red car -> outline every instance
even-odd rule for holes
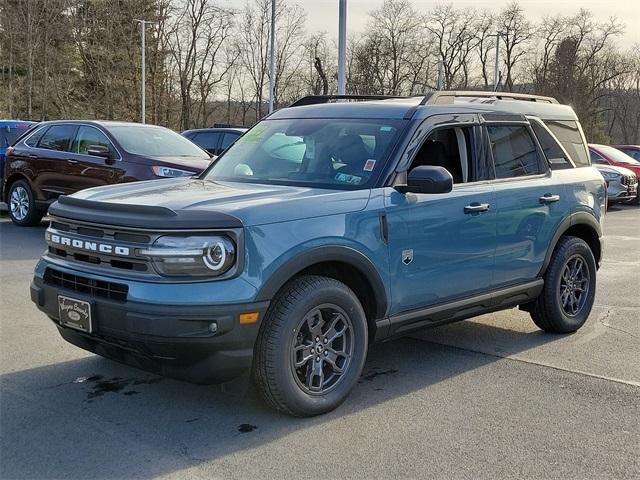
[[[640,162],[640,145],[617,145],[614,147],[638,161]]]
[[[592,164],[600,164],[621,167],[631,170],[640,179],[640,162],[634,158],[630,156],[618,149],[611,146],[595,144],[588,144]],[[636,204],[640,204],[640,190],[635,202],[635,203]]]

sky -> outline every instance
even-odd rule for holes
[[[640,0],[520,0],[519,2],[527,14],[534,20],[538,20],[546,15],[562,14],[567,15],[575,14],[581,7],[592,11],[596,18],[605,20],[612,16],[618,17],[626,26],[625,35],[619,39],[620,45],[629,48],[635,44],[640,45]],[[307,13],[307,28],[311,31],[326,31],[330,38],[337,39],[338,0],[290,0],[291,3],[297,3],[303,7]],[[348,34],[363,31],[367,20],[367,13],[381,6],[384,0],[347,0],[347,26]],[[450,0],[455,7],[472,7],[494,11],[499,10],[507,4],[507,0],[496,1],[484,0]],[[422,0],[412,0],[414,8],[419,11],[426,11],[439,3],[450,3],[446,1]]]

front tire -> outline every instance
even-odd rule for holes
[[[267,404],[280,411],[295,416],[313,416],[333,410],[343,402],[356,384],[361,374],[367,354],[368,334],[366,317],[358,298],[345,284],[334,279],[310,275],[296,278],[289,282],[276,297],[266,316],[258,336],[255,349],[253,376],[256,384]]]
[[[8,208],[10,218],[16,225],[23,226],[34,226],[39,225],[45,213],[38,210],[35,203],[35,198],[32,190],[29,184],[26,180],[19,180],[11,184],[7,197]]]
[[[545,282],[542,293],[538,298],[531,313],[531,317],[536,325],[543,330],[554,333],[569,333],[577,331],[586,321],[591,311],[594,302],[596,287],[596,263],[593,253],[585,241],[577,237],[567,236],[559,240],[544,278]]]

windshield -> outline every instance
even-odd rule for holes
[[[395,120],[307,119],[284,119],[280,120],[267,120],[258,124],[237,140],[215,163],[205,175],[207,179],[261,183],[301,185],[324,188],[358,189],[369,188],[375,177],[385,163],[403,122]]]
[[[201,149],[189,140],[175,132],[166,128],[157,126],[142,126],[129,125],[125,126],[109,126],[108,130],[114,137],[123,149],[132,154],[156,157],[184,156],[199,157],[201,158],[208,157],[207,153]]]
[[[639,162],[630,156],[619,150],[615,148],[608,146],[601,146],[597,148],[612,160],[619,163],[623,163],[636,165],[640,165],[640,162]]]

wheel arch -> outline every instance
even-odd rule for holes
[[[2,191],[3,196],[2,200],[8,203],[8,199],[9,191],[11,187],[16,181],[21,180],[25,180],[29,185],[33,192],[33,186],[29,178],[23,173],[19,172],[15,172],[10,175],[5,181],[3,192]]]
[[[273,299],[286,283],[293,278],[301,275],[310,274],[330,277],[343,282],[352,289],[358,298],[364,309],[369,323],[375,326],[375,320],[385,317],[388,305],[386,288],[382,278],[372,261],[359,251],[350,247],[340,246],[327,246],[314,248],[302,252],[285,263],[272,274],[269,279],[260,289],[256,297],[256,301],[269,300]]]
[[[565,218],[557,229],[550,243],[550,247],[547,252],[545,258],[540,274],[540,276],[544,275],[549,265],[552,255],[556,248],[558,242],[562,236],[574,236],[580,238],[586,242],[590,248],[596,261],[596,265],[599,267],[602,256],[602,229],[600,224],[593,215],[585,212],[576,212]]]

